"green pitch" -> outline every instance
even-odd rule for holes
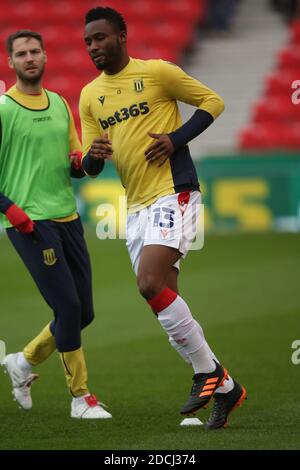
[[[284,234],[207,237],[203,251],[190,253],[182,268],[180,287],[183,296],[204,328],[210,345],[232,375],[246,386],[249,398],[244,405],[233,413],[227,429],[207,432],[202,427],[181,428],[179,410],[187,398],[191,385],[192,371],[172,349],[153,314],[138,294],[123,240],[99,242],[91,232],[87,237],[93,264],[96,320],[83,334],[91,388],[104,403],[108,404],[113,416],[113,420],[93,422],[70,419],[70,401],[64,380],[62,368],[57,353],[37,369],[41,377],[33,386],[33,409],[29,412],[20,411],[12,399],[9,379],[0,370],[0,397],[1,449],[167,449],[300,449],[300,410],[299,399],[300,365],[292,365],[292,341],[300,338],[299,320],[300,308],[300,235]],[[1,296],[0,338],[6,342],[8,352],[16,352],[51,319],[51,313],[39,295],[30,277],[6,239],[0,238]],[[198,412],[198,417],[204,421],[209,411]]]

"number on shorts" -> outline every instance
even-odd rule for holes
[[[153,225],[155,227],[166,228],[171,229],[174,225],[174,218],[175,210],[172,209],[168,207],[158,207],[153,210],[154,214],[154,218]]]

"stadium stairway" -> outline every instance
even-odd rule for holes
[[[251,117],[250,124],[240,132],[239,139],[239,143],[242,150],[251,151],[261,150],[274,151],[274,150],[299,152],[300,148],[300,105],[299,101],[300,95],[300,18],[288,25],[289,36],[289,40],[288,44],[280,48],[277,54],[276,67],[270,74],[265,77],[263,91],[263,96],[253,104],[251,111]]]
[[[210,154],[223,153],[237,149],[237,131],[248,124],[250,107],[260,94],[262,90],[263,80],[268,70],[272,69],[276,59],[275,55],[278,50],[287,39],[287,31],[279,16],[268,8],[268,3],[260,0],[243,0],[240,4],[235,18],[233,32],[226,37],[206,38],[203,42],[201,35],[195,47],[195,51],[184,65],[186,71],[219,93],[225,99],[225,112],[199,139],[195,139],[190,145],[192,154],[195,158]],[[192,109],[184,104],[181,108],[185,120],[193,113]]]

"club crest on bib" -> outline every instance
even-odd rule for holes
[[[53,248],[48,249],[44,250],[43,249],[43,254],[44,262],[46,265],[51,266],[55,264],[57,260],[56,255],[55,257],[55,252]]]

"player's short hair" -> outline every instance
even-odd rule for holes
[[[13,43],[16,39],[21,38],[33,38],[39,41],[40,44],[42,49],[44,50],[44,45],[42,36],[38,33],[30,30],[20,30],[8,36],[8,37],[6,41],[6,48],[9,55],[10,56],[12,55],[13,51]]]
[[[88,11],[85,18],[85,24],[102,19],[103,19],[115,26],[118,32],[122,32],[123,31],[127,32],[127,26],[125,21],[123,17],[119,12],[112,8],[108,7],[97,7]]]

